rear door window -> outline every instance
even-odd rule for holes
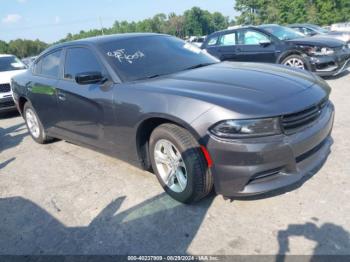
[[[42,58],[35,64],[34,69],[34,73],[40,75],[47,77],[54,78],[59,78],[60,66],[60,64],[61,50],[58,50],[47,55]]]
[[[42,59],[39,60],[34,64],[33,69],[34,74],[39,75],[41,74],[41,71]]]

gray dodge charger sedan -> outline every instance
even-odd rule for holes
[[[26,73],[14,77],[12,84],[16,105],[24,118],[31,136],[37,143],[45,143],[54,139],[62,139],[112,155],[137,166],[154,172],[165,191],[178,201],[189,203],[205,197],[214,187],[216,192],[227,197],[233,197],[259,194],[293,184],[323,163],[330,150],[330,136],[334,115],[334,108],[329,98],[330,89],[326,82],[311,73],[278,65],[266,64],[220,62],[202,50],[175,37],[157,34],[123,34],[81,40],[53,46],[41,54]]]

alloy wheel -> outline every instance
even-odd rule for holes
[[[284,65],[289,66],[294,68],[305,69],[305,67],[304,63],[301,59],[295,58],[291,58],[287,60],[284,63]]]
[[[160,176],[165,185],[170,189],[176,193],[180,193],[184,191],[187,185],[187,171],[186,166],[182,158],[180,151],[176,148],[174,144],[169,141],[165,139],[160,139],[156,144],[154,150],[154,158],[157,169]]]
[[[40,134],[40,129],[38,120],[35,114],[32,110],[33,109],[28,108],[25,113],[26,121],[28,128],[33,137],[38,138],[39,138]]]

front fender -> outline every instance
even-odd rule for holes
[[[277,63],[281,64],[283,60],[287,57],[291,55],[299,55],[303,57],[303,58],[307,58],[308,56],[306,55],[301,51],[297,49],[291,49],[281,53],[277,59]],[[308,59],[307,60],[308,62]]]

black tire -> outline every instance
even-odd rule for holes
[[[26,102],[23,108],[23,116],[29,133],[35,142],[39,143],[40,144],[45,144],[49,142],[53,141],[53,138],[46,135],[45,129],[44,129],[42,124],[35,110],[30,103],[31,102]],[[39,136],[35,137],[30,130],[29,125],[28,127],[28,122],[26,118],[26,114],[27,110],[31,110],[35,116],[38,122],[39,130]]]
[[[190,203],[198,201],[206,196],[211,192],[213,185],[212,175],[205,158],[198,143],[190,133],[185,129],[176,125],[167,123],[168,124],[163,124],[156,128],[151,134],[149,146],[150,157],[153,169],[160,183],[164,189],[171,197],[180,202],[186,203]],[[163,181],[158,171],[155,161],[154,153],[156,142],[162,139],[165,139],[171,142],[180,152],[182,158],[186,166],[187,174],[187,184],[183,192],[178,193],[170,189]]]
[[[294,54],[295,55],[292,55],[288,56],[281,61],[281,64],[284,65],[285,65],[285,63],[289,60],[293,59],[297,59],[303,62],[304,68],[304,70],[310,71],[311,70],[310,67],[309,63],[306,60],[303,56]]]

